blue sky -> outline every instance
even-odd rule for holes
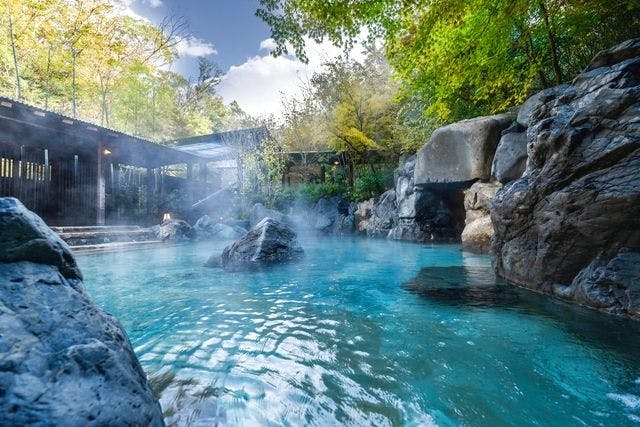
[[[218,54],[207,55],[224,69],[243,63],[250,57],[260,53],[260,42],[268,38],[270,34],[269,28],[262,20],[255,16],[255,12],[259,5],[258,0],[137,0],[130,4],[131,9],[138,14],[158,23],[163,17],[173,13],[186,18],[189,34],[197,39],[213,45]],[[180,72],[193,74],[197,73],[196,60],[189,61],[187,57],[180,65]]]
[[[317,44],[309,41],[307,45],[308,63],[304,64],[293,56],[271,57],[270,52],[273,47],[269,27],[254,15],[259,4],[258,0],[113,0],[125,7],[126,13],[157,23],[165,16],[174,14],[183,16],[189,25],[177,48],[180,58],[173,66],[173,70],[192,79],[196,77],[198,57],[206,57],[218,64],[225,75],[217,90],[227,103],[237,101],[244,110],[253,115],[279,114],[283,97],[293,97],[299,94],[299,86],[311,77],[314,72],[321,69],[324,62],[340,54],[341,50],[327,43]],[[359,52],[355,51],[351,55],[357,59]]]

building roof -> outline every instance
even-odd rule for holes
[[[51,155],[63,156],[73,154],[95,156],[100,148],[110,151],[109,162],[152,168],[168,165],[196,162],[198,159],[186,152],[130,135],[86,121],[63,115],[5,97],[0,97],[0,143],[2,147],[17,145],[40,149],[48,149]]]
[[[235,160],[240,149],[250,149],[259,147],[263,139],[269,135],[267,128],[263,127],[257,127],[216,133],[181,139],[174,141],[177,150],[190,154],[208,162],[227,160]]]

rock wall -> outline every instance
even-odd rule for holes
[[[640,168],[640,38],[624,43],[597,56],[589,67],[570,84],[542,92],[527,102],[519,115],[520,125],[527,125],[527,164],[524,177],[509,183],[495,196],[491,214],[496,233],[492,243],[494,267],[499,275],[517,284],[616,314],[640,318]]]
[[[462,233],[461,237],[463,249],[467,251],[479,253],[488,253],[490,249],[490,245],[494,232],[490,216],[491,202],[497,192],[502,186],[500,183],[485,183],[477,182],[465,191],[464,203],[466,215],[465,220],[465,227]]]
[[[70,426],[143,425],[162,426],[163,422],[160,406],[153,396],[145,375],[138,362],[125,332],[117,320],[96,306],[85,291],[80,272],[68,246],[33,213],[27,210],[17,199],[0,197],[0,329],[0,425],[61,425]]]

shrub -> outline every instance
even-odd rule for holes
[[[359,202],[376,197],[392,187],[393,183],[393,169],[384,169],[377,171],[373,171],[369,169],[361,172],[356,179],[354,188],[349,193],[349,198],[353,201]]]

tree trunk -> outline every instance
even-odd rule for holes
[[[76,99],[77,95],[76,80],[76,50],[72,47],[71,51],[72,53],[72,116],[75,118],[77,114],[77,103]]]
[[[22,100],[22,94],[17,56],[15,42],[15,37],[13,29],[13,22],[12,17],[11,10],[8,5],[8,13],[9,33],[13,59],[14,65],[16,83],[17,95],[17,100]]]
[[[50,74],[51,60],[51,56],[52,48],[50,44],[48,50],[47,63],[46,80],[45,101],[45,109],[48,109],[48,103],[51,90],[51,82],[50,84],[51,78]]]
[[[552,65],[554,72],[555,76],[556,84],[561,84],[563,80],[561,68],[559,62],[557,45],[554,32],[551,26],[547,9],[544,1],[540,1],[539,5],[547,31],[551,53]]]

